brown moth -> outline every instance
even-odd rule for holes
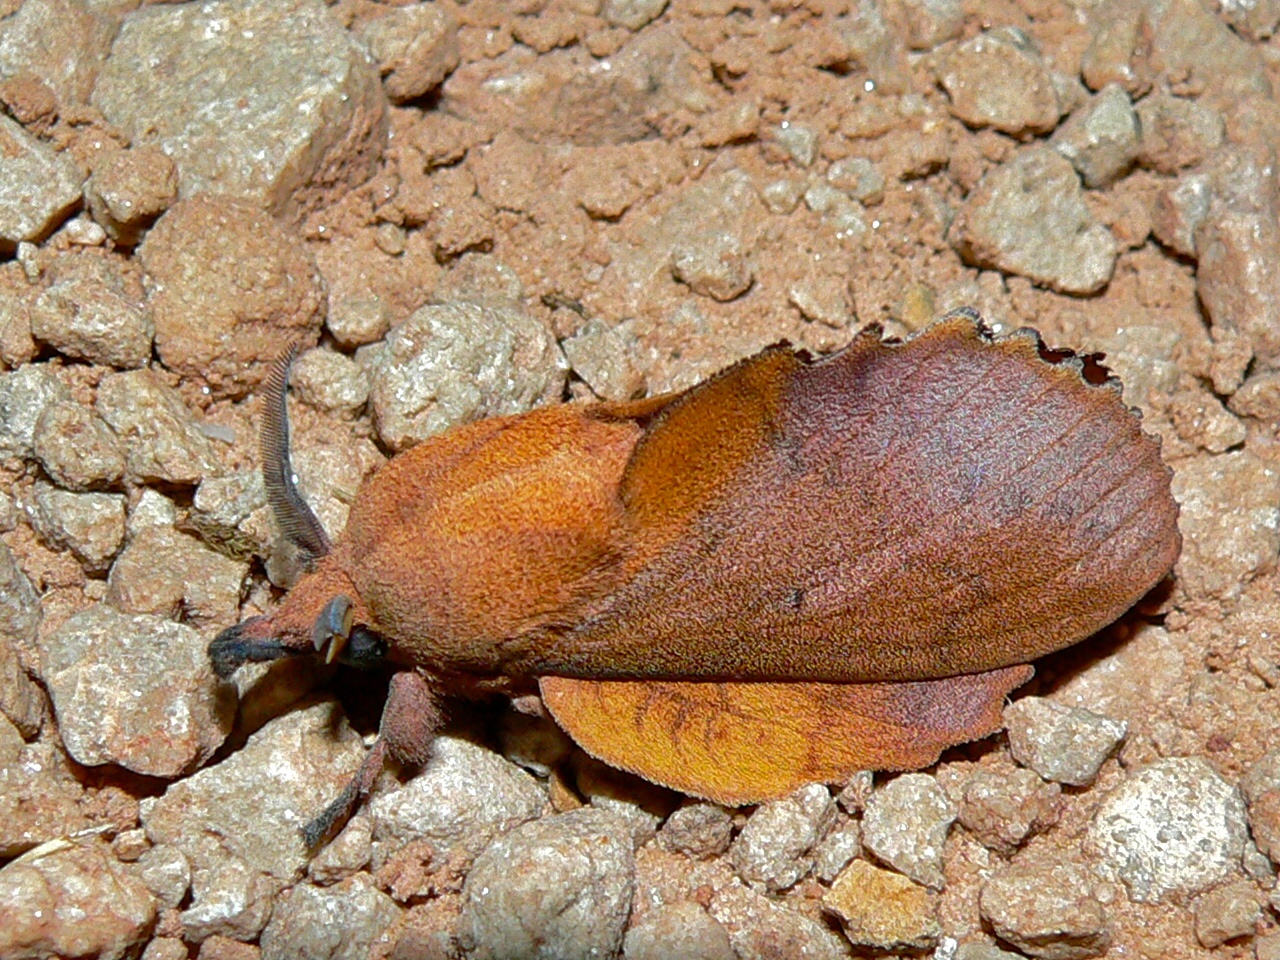
[[[424,763],[441,718],[441,697],[539,693],[555,719],[589,754],[660,784],[732,805],[778,797],[809,781],[839,781],[859,769],[901,770],[928,766],[945,748],[998,730],[1004,697],[1033,674],[1028,662],[1087,637],[1120,616],[1169,572],[1181,548],[1169,471],[1112,377],[1092,359],[1046,349],[1032,330],[995,337],[965,308],[903,342],[882,340],[878,328],[865,329],[841,352],[819,359],[776,345],[685,391],[633,402],[561,405],[458,427],[398,455],[365,483],[352,506],[345,533],[333,544],[291,482],[285,400],[289,362],[278,364],[264,394],[263,465],[271,505],[283,531],[313,565],[275,611],[224,630],[209,646],[212,663],[223,678],[244,663],[309,652],[358,664],[389,661],[395,668],[378,738],[349,786],[304,832],[312,845],[328,833],[370,788],[388,754],[405,763]]]

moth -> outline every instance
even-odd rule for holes
[[[346,789],[303,830],[311,846],[330,834],[370,789],[388,755],[409,765],[427,762],[445,698],[537,694],[573,740],[598,759],[679,791],[734,805],[782,796],[808,781],[842,781],[857,769],[912,770],[932,764],[943,749],[997,731],[1005,696],[1032,677],[1030,661],[1077,642],[1117,619],[1169,572],[1181,548],[1169,470],[1098,358],[1051,350],[1029,328],[997,337],[966,307],[902,342],[865,328],[839,353],[819,358],[776,345],[685,391],[635,401],[560,405],[457,427],[397,455],[361,486],[342,536],[333,543],[291,480],[286,405],[288,358],[277,364],[264,391],[262,458],[269,500],[281,532],[303,552],[311,567],[271,614],[247,619],[216,636],[208,650],[217,675],[228,678],[242,663],[305,654],[361,665],[389,663],[394,669],[377,739]]]

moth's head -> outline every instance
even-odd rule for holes
[[[260,457],[267,498],[278,526],[306,571],[273,614],[252,617],[221,632],[207,647],[211,663],[219,677],[227,678],[243,663],[269,661],[292,655],[317,653],[328,662],[336,661],[363,667],[382,662],[387,648],[381,637],[361,624],[367,622],[367,611],[339,560],[334,556],[331,542],[319,519],[297,490],[289,453],[289,430],[286,399],[289,373],[297,348],[291,348],[273,366],[263,388]]]

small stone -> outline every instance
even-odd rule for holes
[[[872,161],[859,157],[853,157],[835,161],[828,170],[826,178],[831,185],[846,192],[855,199],[864,204],[876,204],[883,200],[885,183],[884,176]]]
[[[989,126],[1009,134],[1045,133],[1053,129],[1062,113],[1049,69],[1035,43],[1022,31],[1013,27],[1003,27],[984,32],[963,43],[940,50],[936,56],[934,68],[941,84],[949,96],[952,113],[971,126],[982,127]]]
[[[335,701],[308,703],[276,718],[251,735],[245,745],[218,763],[170,785],[162,797],[142,802],[142,824],[153,844],[171,844],[183,852],[191,863],[196,892],[192,909],[202,908],[201,883],[207,891],[209,879],[239,869],[246,875],[237,887],[243,891],[253,886],[258,875],[273,877],[281,884],[299,878],[309,858],[299,829],[334,799],[356,770],[365,752],[360,737],[350,728]]]
[[[959,946],[954,955],[954,960],[1021,960],[1022,955],[1002,950],[992,945],[983,943],[966,943]]]
[[[21,298],[0,290],[0,362],[12,368],[16,368],[29,363],[37,356],[38,348],[31,334],[29,310],[29,303]]]
[[[1136,107],[1141,135],[1137,156],[1138,162],[1163,174],[1173,175],[1185,168],[1196,166],[1217,150],[1225,137],[1225,125],[1221,113],[1197,100],[1179,98],[1161,89],[1142,99]]]
[[[1233,877],[1239,872],[1241,855],[1247,839],[1245,805],[1237,789],[1224,781],[1200,758],[1175,758],[1158,761],[1136,772],[1108,794],[1096,812],[1086,836],[1086,850],[1099,859],[1101,867],[1125,883],[1133,900],[1145,903],[1163,902],[1172,896],[1191,896]]]
[[[1280,750],[1273,750],[1257,761],[1242,778],[1239,785],[1248,805],[1249,819],[1252,835],[1259,849],[1274,862],[1280,863]]]
[[[409,7],[394,8],[364,26],[361,35],[379,68],[387,95],[393,102],[400,103],[420,98],[439,86],[459,63],[458,25],[449,8],[437,3],[424,3]]]
[[[37,481],[33,489],[34,501],[27,513],[33,527],[51,547],[69,549],[89,572],[104,572],[123,543],[125,528],[125,497],[121,494],[87,492],[79,493],[62,490],[44,481]]]
[[[75,615],[41,641],[42,675],[53,701],[62,739],[70,755],[84,765],[115,763],[148,776],[175,777],[203,763],[224,740],[233,720],[227,701],[218,697],[206,651],[207,641],[190,628],[150,616],[126,616],[100,604]]]
[[[367,960],[372,950],[401,912],[392,899],[377,889],[368,874],[358,874],[333,886],[318,887],[307,884],[295,885],[276,905],[260,939],[262,960]]]
[[[843,192],[823,183],[816,183],[805,191],[803,198],[807,207],[824,218],[839,233],[857,236],[865,232],[866,228],[862,207]]]
[[[1195,248],[1200,256],[1197,265],[1197,292],[1214,327],[1250,338],[1259,363],[1266,368],[1280,368],[1280,330],[1269,319],[1280,307],[1280,185],[1277,181],[1275,151],[1265,146],[1238,147],[1219,150],[1209,165],[1210,185],[1209,209],[1195,230]]]
[[[605,0],[599,15],[609,24],[625,28],[633,32],[638,31],[662,14],[668,4],[668,0]]]
[[[1171,399],[1169,414],[1179,437],[1188,443],[1212,453],[1222,453],[1245,442],[1247,431],[1244,423],[1226,409],[1220,400],[1207,390],[1198,386],[1180,391]]]
[[[851,775],[836,797],[838,804],[848,813],[855,814],[865,809],[867,802],[873,793],[875,779],[874,772],[869,770],[860,770]]]
[[[346,879],[367,867],[371,861],[373,824],[370,816],[357,812],[334,838],[317,851],[307,868],[308,876],[319,885],[324,886]]]
[[[643,373],[631,359],[637,354],[637,341],[630,324],[625,322],[609,328],[599,321],[589,321],[578,332],[562,341],[561,346],[572,371],[590,386],[594,394],[602,399],[620,401],[632,399],[644,391]]]
[[[220,477],[205,477],[197,488],[189,517],[190,522],[206,543],[237,559],[247,559],[253,556],[266,556],[272,552],[274,537],[273,528],[268,520],[268,510],[261,472],[255,469],[245,469]]]
[[[787,288],[787,298],[806,320],[823,324],[832,329],[843,330],[854,318],[853,307],[848,292],[847,280],[842,276],[813,272],[795,281]]]
[[[562,765],[575,750],[574,742],[549,716],[524,712],[518,709],[510,709],[501,713],[497,732],[502,755],[542,779],[550,778],[554,770]]]
[[[474,302],[456,302],[422,307],[392,331],[373,361],[370,401],[379,437],[396,452],[455,425],[486,417],[524,412],[541,402],[560,397],[565,381],[567,364],[553,337],[540,321],[514,307]]]
[[[1271,38],[1280,24],[1280,5],[1274,0],[1220,0],[1215,6],[1236,31],[1252,40],[1265,41]]]
[[[218,469],[218,460],[211,442],[199,429],[192,413],[178,393],[153,370],[143,369],[108,375],[99,384],[95,410],[125,444],[127,474],[136,481],[192,484]]]
[[[69,276],[55,282],[37,298],[30,311],[31,331],[36,340],[47,344],[66,356],[120,369],[138,368],[151,359],[154,330],[150,317],[141,304],[125,292],[123,280],[115,272],[90,266],[97,261],[76,262],[70,264]]]
[[[1250,374],[1228,403],[1230,409],[1239,416],[1246,416],[1266,420],[1280,419],[1280,371],[1261,371]]]
[[[686,900],[652,906],[627,930],[623,945],[623,956],[628,960],[736,960],[727,930],[699,904]]]
[[[1256,885],[1250,881],[1238,880],[1207,892],[1198,899],[1193,908],[1196,938],[1205,949],[1212,949],[1234,939],[1252,935],[1262,914]]]
[[[775,892],[787,889],[807,875],[813,864],[812,849],[834,821],[835,806],[826,787],[820,784],[811,784],[780,800],[763,803],[753,812],[732,846],[730,856],[737,871],[747,882]]]
[[[43,695],[26,673],[19,651],[29,649],[37,634],[42,612],[38,596],[6,545],[0,541],[0,711],[25,739],[32,739],[40,729],[43,716]]]
[[[212,7],[201,5],[164,6],[126,14],[93,91],[92,104],[135,145],[154,145],[173,158],[178,168],[182,198],[214,194],[244,199],[252,207],[287,216],[318,204],[335,184],[356,185],[368,179],[384,145],[387,127],[387,105],[376,70],[363,49],[320,0],[281,5],[270,0],[229,0]],[[252,262],[243,255],[231,255],[227,265]],[[222,261],[210,258],[204,266],[212,269]]]
[[[767,895],[740,884],[730,884],[715,890],[708,911],[729,933],[731,944],[738,960],[775,960],[779,958],[798,958],[802,960],[847,960],[850,944],[821,919],[801,913]]]
[[[817,133],[809,127],[787,121],[773,130],[773,137],[796,163],[804,168],[811,167],[817,156],[819,141]]]
[[[60,486],[71,491],[82,491],[113,485],[122,478],[125,468],[125,456],[123,447],[116,435],[93,410],[79,403],[67,401],[52,404],[44,408],[33,432],[33,452],[44,470]]]
[[[1255,960],[1280,960],[1280,931],[1274,931],[1265,936],[1258,938],[1255,943]]]
[[[138,243],[144,231],[178,199],[178,172],[173,160],[156,146],[140,146],[135,148],[105,151],[94,159],[92,173],[86,184],[85,191],[91,213],[117,244],[130,247]]]
[[[944,844],[951,825],[959,813],[934,778],[926,774],[906,774],[897,777],[876,790],[867,802],[862,825],[864,846],[878,858],[917,882],[941,890],[945,882],[942,869]]]
[[[389,313],[382,299],[375,296],[344,298],[331,306],[325,325],[340,347],[352,349],[380,340],[389,331],[391,324]]]
[[[178,907],[185,897],[191,886],[191,869],[187,858],[176,848],[166,845],[150,847],[141,853],[135,864],[135,873],[157,899],[162,909],[170,909]]]
[[[1174,473],[1173,492],[1180,505],[1179,525],[1183,536],[1183,550],[1177,566],[1178,581],[1189,596],[1228,599],[1238,596],[1248,582],[1275,569],[1280,543],[1280,470],[1246,450],[1189,459]]]
[[[762,200],[771,213],[781,215],[787,215],[794,211],[803,197],[806,189],[806,184],[802,180],[784,178],[772,181],[765,185],[761,191]]]
[[[179,914],[184,939],[199,943],[217,936],[246,941],[255,939],[266,925],[281,887],[279,880],[252,868],[241,859],[224,852],[214,868],[198,870],[193,876],[192,905]]]
[[[366,369],[347,356],[324,348],[317,348],[305,352],[294,361],[290,374],[291,388],[301,400],[323,411],[351,416],[358,412],[366,403],[370,388],[369,375]]]
[[[1111,277],[1116,255],[1116,243],[1108,229],[1096,221],[1084,200],[1075,171],[1064,157],[1047,147],[1035,146],[1023,149],[1010,160],[987,173],[967,198],[949,232],[949,239],[968,263],[1018,274],[1061,293],[1091,294],[1104,287]]]
[[[326,300],[324,282],[306,245],[273,218],[245,202],[222,196],[203,195],[177,204],[158,220],[137,252],[143,266],[155,331],[155,348],[166,368],[207,385],[216,397],[240,398],[262,383],[274,361],[291,345],[310,346],[316,342],[323,319]]]
[[[1047,783],[1031,770],[1008,766],[998,768],[982,767],[976,768],[963,785],[959,811],[959,822],[985,846],[1008,857],[1030,836],[1043,831],[1057,822],[1060,812],[1061,788],[1055,783]]]
[[[50,366],[42,364],[30,364],[8,373],[0,373],[0,458],[27,458],[33,456],[35,427],[46,407],[56,403],[71,400],[70,393],[57,377]]]
[[[933,897],[928,890],[897,873],[875,867],[863,860],[855,860],[841,873],[823,899],[823,905],[838,918],[846,935],[854,945],[878,951],[909,951],[930,950],[936,945],[941,933]]]
[[[246,563],[231,559],[207,547],[197,539],[165,526],[150,526],[137,532],[112,566],[108,578],[108,601],[121,612],[153,614],[169,619],[183,619],[198,629],[209,629],[237,620],[241,589],[249,568]]]
[[[1155,237],[1163,244],[1182,256],[1191,257],[1195,255],[1197,230],[1208,214],[1211,200],[1211,187],[1208,175],[1200,171],[1189,172],[1182,174],[1176,182],[1168,185],[1156,196],[1152,219],[1152,230]]]
[[[538,816],[546,806],[546,791],[535,779],[499,755],[468,740],[442,734],[432,742],[432,757],[412,780],[397,789],[374,796],[367,806],[374,823],[374,840],[400,843],[426,839],[442,853],[459,844],[476,854],[494,837]]]
[[[728,233],[710,232],[674,247],[671,253],[671,270],[675,279],[687,285],[693,292],[722,302],[732,300],[746,291],[754,281],[754,268],[738,237]]]
[[[1105,953],[1110,943],[1109,921],[1105,908],[1092,891],[1092,878],[1085,867],[1069,862],[1044,863],[1015,861],[990,878],[983,886],[980,898],[981,915],[997,935],[1028,955],[1053,960],[1080,960]]]
[[[20,242],[39,242],[54,230],[81,199],[81,178],[66,155],[55,153],[48,145],[33,137],[10,117],[0,114],[0,155],[6,159],[0,167],[0,251],[11,255]]]
[[[1024,697],[1005,708],[1004,717],[1012,755],[1023,766],[1029,767],[1047,781],[1085,787],[1093,782],[1102,764],[1127,735],[1127,724],[1080,708],[1070,708],[1040,697]]]
[[[70,836],[91,827],[84,813],[88,799],[64,751],[44,742],[17,745],[16,755],[7,762],[0,761],[0,858],[11,859],[54,838]]]
[[[613,955],[620,949],[633,895],[634,869],[631,840],[625,825],[610,813],[585,808],[527,823],[495,841],[478,858],[463,887],[459,939],[471,956],[496,958],[540,955],[568,960]]]
[[[722,807],[708,802],[691,802],[673,812],[667,819],[658,833],[658,842],[666,850],[699,859],[708,859],[718,856],[728,850],[733,828],[732,816]]]
[[[1050,144],[1072,163],[1087,187],[1095,189],[1109,185],[1125,174],[1137,159],[1141,129],[1138,117],[1124,89],[1117,84],[1109,84],[1072,115],[1053,135]]]
[[[156,937],[148,943],[141,956],[141,960],[189,960],[190,955],[187,945],[181,939],[174,937]],[[223,957],[218,960],[232,960],[232,957]]]
[[[143,884],[113,859],[105,842],[92,840],[83,842],[60,841],[45,855],[11,862],[0,870],[0,957],[122,957],[135,954],[145,944],[157,914],[157,903]]]
[[[829,883],[834,880],[847,865],[861,853],[861,829],[858,823],[852,820],[837,824],[818,844],[813,850],[813,875],[820,880]]]

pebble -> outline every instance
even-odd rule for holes
[[[1170,401],[1169,414],[1178,436],[1187,443],[1212,453],[1222,453],[1245,442],[1247,431],[1244,423],[1225,408],[1221,401],[1208,390],[1196,384],[1190,388],[1178,391]]]
[[[849,943],[819,919],[806,915],[767,895],[745,886],[733,884],[714,891],[708,912],[728,931],[732,947],[738,960],[775,960],[780,957],[789,960],[846,960],[849,955]]]
[[[352,417],[363,408],[369,396],[370,382],[368,371],[349,356],[324,348],[316,348],[305,352],[294,360],[290,374],[290,388],[298,398],[322,411]]]
[[[191,887],[191,870],[190,863],[180,850],[168,845],[148,846],[134,862],[134,873],[157,899],[162,910],[178,907]],[[140,829],[138,834],[145,834]]]
[[[487,417],[524,412],[536,405],[561,397],[568,366],[550,331],[538,320],[512,305],[458,301],[422,307],[392,331],[372,361],[370,402],[379,438],[396,452],[455,425]]]
[[[34,455],[35,426],[48,405],[71,400],[70,393],[48,364],[30,364],[10,372],[0,373],[0,458],[28,458]]]
[[[867,801],[862,823],[862,844],[879,859],[918,883],[937,890],[944,886],[943,863],[943,847],[951,825],[959,813],[934,778],[926,774],[905,774],[892,779],[875,791]]]
[[[1280,469],[1246,450],[1212,456],[1204,455],[1184,462],[1175,473],[1172,490],[1180,505],[1179,525],[1183,536],[1183,552],[1176,568],[1180,584],[1190,598],[1235,599],[1251,580],[1274,569],[1280,546]]]
[[[240,941],[251,941],[261,933],[272,913],[274,901],[282,886],[278,879],[252,868],[243,860],[233,855],[223,853],[215,869],[200,869],[193,874],[192,904],[178,914],[184,939],[198,943],[217,937],[225,937]]]
[[[942,933],[937,916],[933,895],[924,887],[895,872],[875,867],[863,860],[854,860],[837,878],[823,899],[823,905],[837,917],[847,937],[854,945],[878,951],[920,951],[933,949]]]
[[[0,249],[11,254],[20,242],[39,242],[55,229],[70,213],[81,198],[81,178],[67,155],[57,153],[48,145],[32,136],[10,117],[0,114],[0,155],[6,159],[0,170]]]
[[[353,349],[382,339],[390,328],[391,322],[387,306],[381,298],[372,296],[346,296],[331,305],[325,324],[339,346],[345,349]]]
[[[42,614],[39,598],[28,579],[16,562],[7,545],[0,541],[0,711],[25,739],[32,739],[40,729],[43,713],[43,695],[23,668],[20,650],[29,650],[36,636]]]
[[[1086,833],[1086,851],[1099,860],[1101,869],[1124,882],[1133,900],[1145,903],[1166,902],[1170,897],[1195,895],[1237,875],[1247,837],[1245,804],[1236,788],[1222,780],[1206,762],[1199,758],[1174,758],[1157,761],[1131,775],[1103,799]]]
[[[475,854],[493,837],[541,815],[547,804],[546,790],[537,780],[500,755],[469,740],[442,734],[433,741],[431,759],[402,787],[374,796],[366,807],[374,823],[373,839],[400,845],[416,840],[427,840],[443,853],[460,843]]]
[[[1280,24],[1280,4],[1273,0],[1253,0],[1253,2],[1232,2],[1228,0],[1218,6],[1221,14],[1236,31],[1249,39],[1257,41],[1265,41],[1271,38]]]
[[[1236,146],[1218,151],[1209,164],[1210,190],[1208,209],[1195,231],[1197,294],[1215,330],[1239,333],[1251,340],[1258,363],[1267,368],[1280,367],[1280,327],[1267,318],[1280,313],[1280,191],[1275,178],[1276,154],[1270,146]]]
[[[1113,753],[1126,736],[1128,727],[1125,722],[1096,714],[1086,709],[1067,707],[1041,697],[1023,697],[1005,708],[1004,717],[1011,753],[1016,761],[1049,781],[1076,786],[1086,786],[1093,783],[1103,762]]]
[[[1260,850],[1274,862],[1280,864],[1280,748],[1271,751],[1255,762],[1240,780],[1239,787],[1247,803],[1252,836]]]
[[[36,356],[38,349],[31,335],[28,301],[4,291],[0,291],[0,362],[14,369],[28,363]]]
[[[85,4],[68,0],[28,0],[16,5],[6,18],[4,31],[0,32],[0,76],[7,78],[22,75],[37,77],[55,94],[57,100],[69,105],[86,103],[99,70],[108,53],[115,28],[114,17]]]
[[[156,145],[176,161],[183,198],[205,193],[241,198],[257,208],[288,215],[317,202],[335,179],[353,185],[366,181],[381,153],[387,130],[387,104],[376,70],[366,53],[320,0],[304,0],[284,5],[268,0],[229,0],[215,5],[182,5],[135,11],[125,16],[93,92],[92,104],[136,145]]]
[[[140,880],[114,860],[106,843],[97,839],[83,842],[56,841],[48,853],[15,860],[0,870],[0,956],[16,958],[34,957],[122,957],[136,954],[146,942],[157,915],[157,902]]]
[[[312,256],[300,239],[274,218],[246,202],[226,196],[200,196],[177,203],[157,221],[138,250],[155,327],[155,348],[164,366],[186,378],[207,384],[215,397],[240,398],[262,383],[275,359],[290,345],[312,346],[318,337],[326,305],[325,285]]]
[[[1280,960],[1280,931],[1274,931],[1257,939],[1255,943],[1255,960]]]
[[[666,850],[703,860],[718,856],[728,850],[733,828],[733,818],[724,808],[712,803],[693,801],[674,811],[666,820],[658,833],[658,842]]]
[[[1110,280],[1116,256],[1116,243],[1109,230],[1095,219],[1084,199],[1078,178],[1069,161],[1047,146],[1030,146],[1019,151],[1013,158],[987,173],[964,202],[949,232],[949,239],[968,263],[1013,273],[1065,294],[1089,294],[1100,290]]]
[[[55,282],[36,299],[30,310],[31,332],[36,341],[46,344],[65,356],[119,369],[133,369],[146,365],[151,359],[154,328],[150,315],[141,304],[124,292],[122,280],[111,272],[91,270],[77,269],[73,275]]]
[[[885,177],[875,163],[863,157],[852,157],[836,161],[827,169],[826,180],[833,186],[848,193],[852,198],[863,204],[877,204],[884,198]]]
[[[752,813],[730,849],[730,857],[739,875],[750,884],[775,892],[787,889],[808,874],[813,865],[813,848],[834,822],[836,807],[826,787],[821,784],[809,784],[784,799],[763,803]]]
[[[383,15],[365,24],[360,33],[381,73],[384,90],[392,102],[402,103],[420,98],[439,86],[458,65],[460,58],[457,21],[448,8],[433,3],[390,9]]]
[[[142,801],[142,824],[153,844],[171,844],[183,852],[191,863],[197,892],[193,908],[202,907],[199,889],[220,873],[239,870],[250,878],[237,886],[243,891],[259,873],[287,883],[299,878],[309,858],[299,829],[337,795],[353,774],[365,752],[360,737],[349,727],[336,701],[317,701],[275,718],[251,735],[245,745],[217,763],[169,786],[162,797]]]
[[[85,185],[85,195],[93,218],[118,245],[134,247],[141,239],[146,229],[178,199],[178,172],[173,160],[157,146],[138,146],[129,149],[107,150],[93,159],[91,175]]]
[[[934,56],[933,66],[939,81],[950,99],[950,111],[967,124],[977,127],[990,127],[1008,134],[1046,133],[1055,127],[1061,114],[1057,92],[1049,68],[1033,40],[1016,27],[1001,27],[986,31],[964,42],[942,48]]]
[[[847,865],[861,853],[861,827],[857,821],[850,820],[838,821],[836,826],[817,844],[813,851],[813,874],[817,879],[829,883],[834,880]]]
[[[195,538],[167,526],[157,525],[138,530],[112,565],[108,578],[107,600],[115,608],[125,613],[152,614],[169,619],[182,619],[198,629],[209,630],[235,621],[238,615],[241,591],[248,569],[248,563],[230,558],[211,549]]]
[[[1109,919],[1106,910],[1093,891],[1094,880],[1085,866],[1069,862],[1042,863],[1034,861],[1027,863],[1016,860],[995,873],[983,886],[979,900],[982,917],[999,937],[1031,956],[1052,960],[1081,960],[1104,953],[1110,944]]]
[[[671,272],[675,279],[689,287],[694,293],[722,302],[733,300],[748,290],[754,280],[754,266],[748,252],[744,250],[738,235],[722,231],[713,231],[676,243],[671,252]]]
[[[1194,257],[1196,250],[1196,232],[1208,214],[1211,197],[1210,177],[1200,169],[1184,172],[1175,182],[1168,184],[1156,195],[1152,216],[1152,230],[1155,237],[1175,252],[1186,257]]]
[[[126,464],[124,447],[116,435],[90,407],[71,401],[64,401],[46,405],[35,425],[32,440],[33,453],[48,476],[64,489],[76,491],[112,486],[123,477]]]
[[[270,920],[260,935],[261,960],[366,960],[401,912],[391,898],[377,889],[368,874],[358,874],[333,886],[319,887],[308,884],[297,884],[275,904]]]
[[[87,797],[65,753],[48,742],[36,742],[24,745],[12,743],[12,738],[7,737],[9,759],[0,759],[0,858],[12,858],[54,838],[69,836],[90,827],[85,812]],[[8,722],[0,716],[0,729]]]
[[[571,960],[615,955],[620,949],[631,906],[635,870],[631,841],[625,824],[606,812],[584,808],[526,823],[492,843],[477,860],[463,887],[459,938],[468,955],[477,959],[540,956]]]
[[[787,121],[784,122],[772,130],[772,137],[784,150],[796,164],[803,168],[809,168],[817,158],[819,143],[818,134],[811,127]]]
[[[1108,84],[1068,118],[1050,139],[1050,145],[1070,161],[1088,188],[1095,189],[1108,186],[1126,173],[1137,159],[1142,131],[1138,116],[1126,92],[1119,84]]]
[[[149,615],[128,616],[101,604],[76,614],[41,641],[42,677],[53,701],[61,737],[70,755],[84,765],[115,763],[147,776],[175,777],[207,761],[229,732],[233,718],[229,703],[217,693],[205,649],[208,641],[189,627]]]
[[[1246,416],[1266,420],[1280,419],[1280,371],[1257,371],[1250,374],[1228,402],[1230,409],[1239,416]]]
[[[1201,896],[1193,905],[1194,927],[1197,940],[1207,949],[1212,949],[1232,940],[1253,935],[1262,915],[1258,888],[1252,881],[1238,880],[1212,890]]]
[[[604,400],[625,401],[642,394],[644,390],[644,375],[632,358],[640,352],[637,340],[630,324],[625,322],[611,327],[594,320],[585,324],[575,333],[560,343],[572,371],[588,385],[596,396]]]
[[[158,373],[149,368],[107,375],[98,386],[95,410],[125,444],[127,477],[137,482],[159,482],[177,484],[193,484],[220,468],[213,443],[199,428],[194,416],[175,389],[169,386]]]
[[[1055,783],[1047,783],[1035,772],[1017,767],[1001,765],[997,767],[977,767],[964,782],[959,803],[959,822],[986,847],[1006,856],[1010,855],[1030,837],[1047,829],[1057,822],[1061,811],[1061,788]]]
[[[43,480],[37,480],[33,488],[33,500],[28,506],[27,514],[32,526],[50,547],[70,550],[89,573],[100,573],[106,570],[123,543],[125,531],[126,499],[123,494],[92,492],[79,493],[63,490]]]
[[[673,903],[652,906],[627,930],[623,945],[623,956],[628,960],[736,960],[729,936],[723,925],[709,915],[703,907],[691,901],[683,900]]]
[[[1172,95],[1166,90],[1160,88],[1139,101],[1136,108],[1141,137],[1138,147],[1137,159],[1143,165],[1166,175],[1176,175],[1183,169],[1200,164],[1217,150],[1225,136],[1225,124],[1221,113],[1197,99],[1186,99]]]

